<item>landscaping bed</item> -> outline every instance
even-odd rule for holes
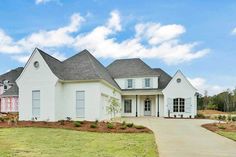
[[[146,127],[134,125],[133,123],[128,123],[122,122],[124,123],[110,122],[101,122],[95,121],[97,122],[83,121],[69,121],[63,120],[56,122],[49,122],[23,121],[15,121],[12,120],[8,121],[0,122],[0,128],[15,128],[30,127],[49,128],[58,128],[74,130],[81,131],[100,132],[111,133],[152,133],[152,131]]]
[[[222,123],[217,123],[205,124],[201,126],[211,131],[221,135],[228,138],[233,140],[236,141],[236,123],[231,122],[229,123],[224,123],[220,122]]]

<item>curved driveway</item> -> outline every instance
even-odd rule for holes
[[[205,129],[200,126],[203,124],[208,123],[212,123],[212,120],[207,120],[185,119],[167,119],[151,117],[141,117],[139,118],[126,118],[125,120],[136,124],[143,125],[153,130],[156,140],[160,157],[236,157],[236,142],[221,136]]]

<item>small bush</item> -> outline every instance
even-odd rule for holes
[[[229,121],[233,120],[232,119],[231,115],[228,115],[227,120]]]
[[[112,129],[114,128],[114,125],[112,123],[108,123],[107,126],[107,128]]]
[[[91,124],[90,127],[91,128],[97,128],[97,124],[93,123],[95,124]]]
[[[140,125],[135,126],[136,129],[145,129],[145,127]]]
[[[99,121],[97,120],[96,119],[95,124],[98,124]]]
[[[60,125],[65,125],[65,120],[59,120],[58,123],[59,121]]]
[[[74,124],[75,127],[81,127],[81,123],[79,121],[75,121]]]
[[[206,118],[204,114],[199,113],[194,117],[197,118],[201,118],[205,119]]]
[[[134,124],[133,123],[129,123],[128,122],[127,127],[132,128]]]
[[[218,128],[223,130],[226,129],[224,126],[218,126]]]
[[[4,122],[6,120],[2,117],[0,117],[0,122]]]
[[[236,122],[234,121],[236,121],[236,117],[232,117],[232,121]]]
[[[218,115],[218,120],[222,120],[222,115]]]
[[[126,124],[126,122],[124,120],[122,123],[122,126],[125,126]]]
[[[222,117],[223,122],[224,121],[226,120],[226,116],[224,114]]]
[[[126,125],[122,125],[120,128],[120,129],[124,130],[128,127]]]

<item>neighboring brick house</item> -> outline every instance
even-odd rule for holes
[[[21,68],[20,66],[19,68],[12,70],[4,74],[0,75],[0,112],[4,113],[13,112],[18,112],[18,96],[19,90],[18,92],[18,87],[15,82],[16,80],[19,76],[23,70],[22,66]]]

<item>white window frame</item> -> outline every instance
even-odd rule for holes
[[[134,83],[133,79],[127,79],[127,88],[129,89],[133,88]],[[131,86],[129,86],[130,84],[128,83],[131,83]],[[129,82],[130,81],[132,82]]]
[[[146,88],[150,88],[151,86],[151,78],[145,78],[144,81],[144,87]],[[147,86],[147,82],[145,81],[149,80],[149,86]]]
[[[40,90],[33,90],[32,93],[32,118],[40,118],[40,113],[41,105],[40,100],[41,102],[41,94]],[[35,93],[38,92],[39,94],[39,98],[34,98],[34,93]],[[39,106],[35,106],[34,103],[36,101],[38,101],[39,105],[38,103]],[[35,110],[38,110],[38,115],[35,115]]]
[[[76,118],[85,118],[85,91],[76,91],[76,108],[75,107],[76,111]],[[83,93],[83,98],[81,98],[77,97],[78,95],[78,93]],[[83,103],[82,107],[81,104],[78,103]],[[83,113],[83,115],[80,115],[80,113]],[[83,112],[80,112],[81,111]]]

